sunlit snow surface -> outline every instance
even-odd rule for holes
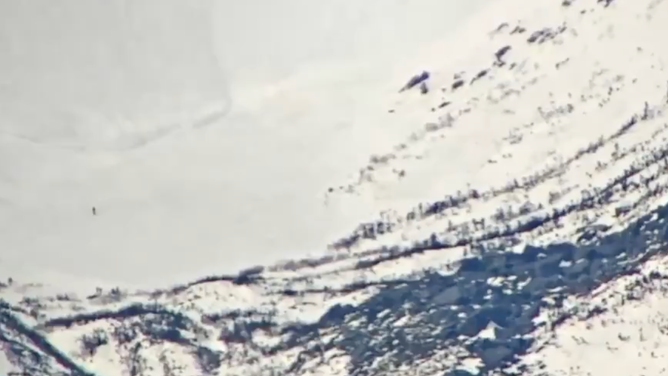
[[[0,9],[0,195],[0,259],[4,265],[22,269],[25,263],[76,276],[147,286],[163,285],[209,273],[232,272],[257,261],[269,262],[320,252],[326,243],[357,222],[377,212],[375,202],[324,206],[324,194],[329,186],[345,179],[374,152],[386,150],[412,129],[415,123],[389,116],[387,109],[398,84],[430,61],[419,57],[426,45],[440,42],[486,0],[473,1],[464,6],[436,0],[410,5],[404,0],[319,2],[299,0],[270,1],[68,0],[58,3],[39,1],[3,3]]]
[[[292,260],[274,264],[270,249],[241,272],[174,281],[159,288],[117,288],[103,282],[76,283],[75,277],[62,288],[44,278],[15,278],[0,289],[0,341],[11,369],[33,375],[74,374],[107,375],[505,375],[665,374],[668,327],[664,315],[668,282],[665,251],[668,240],[666,117],[668,83],[664,78],[663,25],[668,19],[667,5],[660,1],[553,1],[503,0],[488,5],[443,39],[424,44],[392,69],[392,83],[369,73],[369,84],[342,91],[351,75],[336,79],[319,75],[317,67],[303,68],[303,75],[324,84],[307,87],[306,82],[290,78],[260,93],[259,86],[245,88],[228,119],[263,119],[268,134],[287,119],[300,119],[285,144],[306,154],[322,128],[306,128],[307,122],[318,123],[335,112],[300,112],[303,108],[349,103],[336,114],[346,132],[326,133],[348,171],[324,178],[330,160],[313,157],[312,167],[276,184],[297,185],[303,175],[323,170],[319,197],[324,213],[355,213],[326,223],[332,236],[309,257],[295,258],[301,251],[280,256]],[[216,127],[208,127],[198,137],[187,131],[128,154],[126,195],[154,179],[132,180],[154,171],[146,156],[172,167],[190,143],[226,149]],[[270,238],[299,212],[287,197],[277,196],[266,202],[238,200],[249,219],[268,214],[281,205],[273,225],[260,226],[246,236]],[[121,233],[143,228],[116,226],[145,202],[139,197],[125,208],[100,206],[98,216],[82,212],[80,234],[96,240],[95,225]],[[209,215],[203,204],[216,195],[195,197],[186,205],[164,191],[166,201],[183,209],[182,225],[188,227],[194,204],[203,220]],[[110,251],[109,256],[149,272],[162,267],[163,255],[153,253],[150,269],[139,253],[122,259],[121,251]],[[317,238],[320,217],[307,215],[300,230],[290,235]],[[400,91],[409,79],[425,70],[430,73],[424,84]],[[173,172],[172,181],[199,176],[194,167]],[[226,244],[233,257],[242,257],[246,251],[237,244]],[[375,131],[360,129],[368,121],[370,129],[386,128],[385,139]],[[344,149],[359,150],[367,144],[365,159]],[[238,191],[261,190],[261,186],[237,185]],[[248,159],[268,150],[248,149]],[[181,253],[185,263],[197,253]],[[107,177],[104,184],[121,184]]]

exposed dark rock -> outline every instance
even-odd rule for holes
[[[424,80],[423,82],[421,82],[419,86],[421,94],[424,95],[428,94],[429,93],[429,89],[427,84]]]
[[[506,54],[511,50],[511,46],[509,45],[507,45],[503,47],[496,51],[495,56],[496,61],[500,63],[504,63],[503,59]]]
[[[430,73],[426,71],[421,72],[421,73],[414,76],[404,85],[400,91],[401,92],[412,89],[413,88],[423,83],[430,78]]]
[[[482,339],[472,341],[469,349],[479,355],[485,364],[485,370],[491,370],[513,362],[517,355],[524,353],[531,346],[532,340],[519,338],[535,330],[535,325],[532,320],[545,304],[542,299],[548,295],[559,308],[567,295],[587,293],[606,281],[628,273],[643,262],[638,256],[656,254],[660,248],[649,249],[646,245],[665,242],[668,231],[668,221],[660,220],[668,217],[668,207],[662,207],[640,219],[621,232],[604,236],[598,245],[583,245],[560,243],[544,247],[526,246],[522,253],[508,253],[501,251],[489,251],[483,255],[462,260],[456,274],[446,276],[435,273],[426,273],[420,278],[395,286],[385,288],[357,307],[347,307],[342,321],[342,308],[336,307],[318,324],[323,328],[335,325],[343,325],[344,340],[336,341],[331,345],[350,353],[353,367],[368,367],[374,351],[369,341],[373,338],[376,347],[390,346],[398,355],[397,362],[427,358],[435,351],[455,344],[459,336],[474,337],[491,322],[500,326],[496,331],[499,342]],[[412,319],[408,323],[398,327],[392,324],[408,313]],[[501,286],[490,285],[487,281],[494,278],[504,279]],[[392,314],[381,319],[376,313],[389,309]],[[567,312],[552,324],[557,325],[569,317]],[[600,313],[602,308],[592,308],[592,314]],[[435,334],[440,341],[426,341]],[[360,323],[354,326],[347,326],[346,321]],[[634,258],[618,257],[626,253]]]

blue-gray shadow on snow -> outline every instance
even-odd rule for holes
[[[451,274],[428,271],[416,278],[376,283],[381,290],[359,305],[336,305],[320,318],[318,324],[296,325],[288,329],[290,340],[279,347],[286,348],[311,343],[291,368],[295,372],[309,359],[319,357],[321,352],[331,349],[342,350],[351,357],[350,368],[357,375],[371,374],[371,365],[380,357],[392,365],[410,364],[422,359],[428,359],[438,351],[460,346],[483,361],[485,372],[515,363],[535,342],[527,336],[539,326],[533,320],[542,308],[552,308],[560,312],[551,319],[553,328],[573,315],[572,311],[560,310],[566,297],[590,292],[605,283],[620,276],[634,274],[642,263],[664,250],[668,235],[668,206],[664,206],[640,218],[622,231],[607,235],[589,244],[560,243],[544,247],[526,246],[521,253],[482,249],[479,256],[463,259],[458,269]],[[495,326],[496,339],[475,337],[491,323]],[[331,331],[338,333],[331,342],[323,343],[317,334]],[[592,316],[604,312],[606,308],[594,307],[584,314]],[[668,275],[651,272],[650,279],[666,279]],[[469,372],[458,370],[447,375],[469,376]],[[349,291],[369,287],[363,284],[350,285]],[[503,280],[498,284],[489,284],[490,279]],[[543,299],[549,296],[554,303],[550,304]],[[400,325],[394,325],[399,320],[404,322]]]

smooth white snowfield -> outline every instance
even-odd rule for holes
[[[417,120],[389,117],[390,97],[413,74],[423,69],[423,47],[446,42],[450,33],[487,0],[460,2],[348,1],[319,3],[307,1],[92,1],[66,0],[57,4],[48,1],[4,2],[0,6],[0,257],[2,268],[26,273],[27,264],[61,273],[109,280],[123,284],[163,284],[198,275],[235,271],[242,267],[321,251],[344,229],[377,211],[372,202],[341,206],[323,204],[323,193],[365,162],[369,155],[398,141]],[[437,58],[446,62],[452,55],[443,47]]]

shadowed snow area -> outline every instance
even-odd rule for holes
[[[406,75],[407,69],[395,74],[398,65],[422,70],[414,56],[426,45],[442,39],[483,1],[461,3],[432,0],[413,5],[403,1],[336,2],[290,1],[96,1],[65,0],[56,4],[48,1],[8,2],[0,5],[0,244],[3,267],[26,270],[28,264],[60,272],[133,284],[160,283],[234,269],[320,251],[348,225],[376,211],[372,201],[342,207],[324,204],[323,195],[328,186],[343,179],[375,149],[391,145],[409,124],[386,120],[386,97]]]

